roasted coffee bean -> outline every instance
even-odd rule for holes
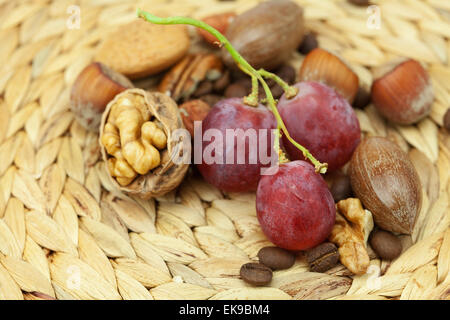
[[[212,92],[213,88],[213,83],[209,81],[205,81],[201,82],[193,94],[193,96],[197,98],[208,94]]]
[[[325,242],[305,252],[306,258],[312,272],[324,272],[336,266],[339,260],[339,254],[336,247],[333,243],[329,242]]]
[[[308,33],[304,38],[298,50],[301,53],[305,55],[309,53],[311,51],[318,47],[318,42],[316,36],[312,33]]]
[[[278,247],[270,246],[272,247],[265,247],[259,250],[258,254],[259,262],[270,268],[274,270],[285,269],[290,268],[295,262],[295,255],[289,251]]]
[[[352,196],[352,191],[350,179],[347,175],[343,174],[338,174],[332,183],[331,188],[330,186],[330,191],[333,196],[334,200],[336,203],[342,200],[346,199]]]
[[[450,131],[450,108],[448,108],[444,116],[444,118],[443,123],[445,128]]]
[[[249,90],[244,86],[238,83],[234,83],[230,85],[229,85],[225,91],[224,96],[227,98],[238,97],[240,98],[245,96],[249,94]]]
[[[278,76],[284,81],[290,85],[294,83],[296,75],[295,74],[295,69],[292,67],[288,65],[283,65],[274,73]],[[267,79],[266,82],[270,88],[273,96],[276,99],[280,98],[284,92],[284,91],[281,86],[277,84],[274,80],[270,79]]]
[[[372,248],[379,257],[386,260],[391,260],[397,258],[401,254],[402,250],[402,245],[400,239],[395,236],[391,233],[383,230],[378,229],[378,230],[373,231],[370,237],[370,244]]]
[[[250,92],[252,88],[252,84],[251,79],[247,76],[243,78],[240,78],[234,82],[244,87]]]
[[[271,88],[271,90],[272,94],[275,99],[278,99],[283,95],[284,91],[282,88],[282,87],[277,84]]]
[[[271,282],[272,278],[272,270],[266,266],[262,264],[258,263],[247,263],[242,266],[240,270],[240,276],[244,281],[256,286],[262,286],[267,284]]]
[[[223,93],[223,92],[230,83],[230,75],[229,71],[225,71],[222,76],[214,82],[213,88],[215,92],[219,93]]]
[[[371,99],[370,92],[366,89],[362,87],[360,87],[355,97],[355,99],[353,103],[353,107],[356,108],[362,109],[367,106],[370,102]]]
[[[370,5],[370,1],[368,0],[348,0],[348,2],[358,6],[368,6]]]
[[[276,71],[276,75],[277,75],[282,79],[289,84],[293,84],[295,82],[296,74],[295,70],[292,66],[288,65],[283,65]]]
[[[199,97],[199,99],[205,102],[212,107],[218,102],[223,99],[223,97],[219,95],[213,94],[209,94]]]

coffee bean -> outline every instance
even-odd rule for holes
[[[370,5],[370,1],[368,0],[348,0],[348,2],[358,6],[368,6]]]
[[[274,270],[285,269],[290,268],[295,262],[295,255],[287,250],[277,247],[271,246],[273,247],[265,247],[259,250],[258,254],[259,262],[270,268]]]
[[[205,95],[211,93],[213,89],[213,85],[212,82],[208,81],[204,81],[202,82],[201,82],[193,94],[193,96],[197,98]]]
[[[218,95],[212,94],[209,94],[199,97],[199,99],[207,103],[208,105],[213,106],[218,102],[223,99],[223,97]]]
[[[277,76],[278,76],[284,81],[289,84],[293,84],[295,81],[296,74],[295,73],[295,69],[289,65],[284,64],[274,72]],[[272,96],[276,99],[280,98],[284,92],[284,91],[281,86],[277,84],[274,80],[270,79],[265,79],[266,82],[270,89],[272,93]],[[263,89],[261,87],[260,92],[260,99],[265,98],[266,96]]]
[[[283,95],[284,91],[281,86],[280,86],[277,84],[270,89],[274,98],[277,99],[278,99]]]
[[[386,260],[391,260],[397,258],[401,254],[402,250],[402,245],[400,240],[395,236],[391,233],[383,230],[378,229],[378,230],[373,231],[370,237],[370,244],[372,248],[379,257]]]
[[[252,88],[252,84],[251,80],[247,75],[246,77],[238,79],[238,80],[234,82],[244,87],[250,92]]]
[[[295,81],[296,74],[295,70],[292,66],[288,65],[283,65],[276,71],[276,75],[277,75],[282,79],[289,84],[293,84]]]
[[[353,107],[356,108],[362,109],[368,105],[370,103],[371,99],[370,92],[366,89],[362,87],[360,87],[355,97],[355,99],[353,103]]]
[[[337,175],[332,184],[330,188],[330,191],[336,203],[340,201],[348,198],[352,196],[352,191],[350,179],[347,175],[342,174],[338,174],[340,175]]]
[[[339,254],[336,247],[333,243],[329,242],[325,242],[305,252],[306,258],[312,272],[324,272],[336,266],[339,260]]]
[[[267,284],[271,282],[272,278],[272,270],[266,266],[262,264],[258,263],[247,263],[242,266],[240,270],[240,275],[243,280],[247,282],[256,286],[262,286]]]
[[[301,53],[305,55],[307,54],[318,47],[318,42],[316,36],[312,33],[308,33],[304,38],[298,50]]]
[[[214,82],[213,88],[215,92],[219,93],[223,93],[223,92],[230,83],[230,75],[229,71],[226,71],[221,77]]]
[[[450,108],[448,108],[444,116],[444,118],[443,123],[445,128],[450,131]]]
[[[249,94],[249,91],[242,85],[238,83],[233,83],[226,88],[224,95],[227,98],[237,97],[241,98]]]

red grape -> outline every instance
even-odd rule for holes
[[[278,104],[278,109],[282,118],[291,137],[310,151],[312,155],[322,162],[326,162],[330,171],[337,169],[341,167],[350,160],[353,152],[360,141],[360,128],[358,120],[352,108],[346,100],[330,87],[316,82],[300,82],[293,86],[299,89],[299,93],[293,99],[288,99],[283,95]],[[288,154],[291,159],[304,159],[302,152],[289,142],[285,136],[283,136],[284,145]]]
[[[256,206],[258,218],[263,231],[270,241],[282,248],[290,250],[307,250],[323,242],[329,235],[334,224],[336,212],[334,201],[325,181],[315,170],[311,163],[299,160],[279,165],[278,171],[274,175],[263,175],[259,182],[256,195]]]
[[[244,104],[242,98],[230,98],[218,102],[211,110],[202,123],[203,135],[202,144],[202,163],[196,165],[206,181],[224,191],[231,192],[239,192],[252,191],[256,190],[262,168],[271,166],[270,164],[260,157],[259,145],[258,141],[262,135],[266,135],[267,142],[262,151],[270,158],[272,154],[272,138],[271,129],[276,128],[276,122],[274,116],[268,109],[261,105],[257,107],[251,107]],[[206,141],[204,134],[210,129],[217,129],[221,134],[223,138],[223,148],[218,152],[221,154],[215,154],[216,150],[213,155],[221,159],[223,164],[215,163],[208,164],[205,160],[205,149],[212,142]],[[241,132],[227,143],[226,134],[226,129],[255,129],[256,143],[249,143],[250,139]],[[245,146],[245,159],[244,163],[238,163],[238,152],[242,152],[240,146]],[[226,155],[234,151],[234,157],[233,161],[227,161]],[[259,129],[268,129],[260,133]]]

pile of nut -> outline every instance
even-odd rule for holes
[[[108,37],[101,45],[96,56],[96,61],[85,68],[74,83],[71,96],[71,107],[78,121],[89,130],[99,131],[102,153],[111,177],[121,190],[147,198],[161,195],[176,188],[186,173],[188,165],[174,164],[170,157],[177,142],[172,134],[176,129],[185,128],[194,136],[194,121],[203,121],[217,102],[227,98],[248,96],[252,89],[252,81],[237,68],[229,53],[208,33],[200,29],[198,35],[205,40],[203,52],[189,54],[190,40],[186,27],[153,25],[142,20],[136,20]],[[253,67],[270,70],[290,85],[300,81],[315,81],[330,87],[355,108],[363,108],[371,102],[387,120],[400,124],[413,124],[428,115],[434,98],[429,76],[420,63],[412,59],[399,61],[374,71],[374,82],[370,88],[360,82],[356,73],[338,56],[320,48],[314,34],[305,32],[302,9],[290,1],[268,1],[238,16],[231,12],[208,17],[203,20],[226,35],[232,44]],[[394,233],[411,234],[421,205],[421,188],[418,176],[407,155],[392,142],[384,138],[372,137],[363,140],[353,153],[348,169],[334,172],[330,190],[337,207],[336,220],[327,241],[303,251],[312,272],[325,272],[341,262],[352,274],[365,274],[369,265],[368,242],[379,258],[391,260],[399,256],[403,247]],[[243,265],[241,271],[241,278],[254,285],[265,285],[272,280],[272,270],[290,268],[296,261],[295,253],[276,247],[267,247],[258,252],[259,262]],[[128,78],[135,80],[145,78],[160,79],[156,93],[152,87],[136,88]],[[306,56],[298,72],[286,62],[295,50]],[[276,100],[285,93],[281,86],[271,79],[266,82]],[[450,130],[450,111],[446,112],[444,124]],[[376,177],[383,180],[383,185],[370,184]],[[264,101],[265,95],[260,91],[260,101]]]

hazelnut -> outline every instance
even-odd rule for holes
[[[229,25],[236,15],[234,12],[226,12],[220,14],[212,15],[202,19],[202,21],[213,27],[224,35]],[[208,32],[202,29],[197,29],[198,34],[203,37],[205,41],[212,45],[218,45],[218,39],[214,36]]]
[[[375,70],[374,75],[375,80],[372,85],[372,100],[375,106],[380,113],[389,120],[395,123],[406,125],[415,123],[429,114],[434,97],[433,91],[429,75],[419,62],[410,59],[399,63],[395,62],[384,66]]]
[[[194,121],[202,121],[206,117],[209,112],[211,108],[207,103],[201,100],[191,100],[179,106],[181,116],[183,123],[186,128],[190,133],[191,137],[195,136],[194,135]]]
[[[316,81],[327,85],[333,88],[347,100],[352,105],[359,88],[359,79],[355,72],[352,71],[349,66],[336,56],[329,52],[320,48],[316,48],[309,53],[305,58],[299,72],[299,77],[301,81]]]
[[[119,73],[114,71],[103,64],[98,62],[94,62],[85,67],[74,82],[71,93],[70,102],[70,107],[78,122],[84,127],[89,130],[98,132],[102,114],[109,102],[119,93],[129,88],[133,88],[133,84],[124,76]]]

